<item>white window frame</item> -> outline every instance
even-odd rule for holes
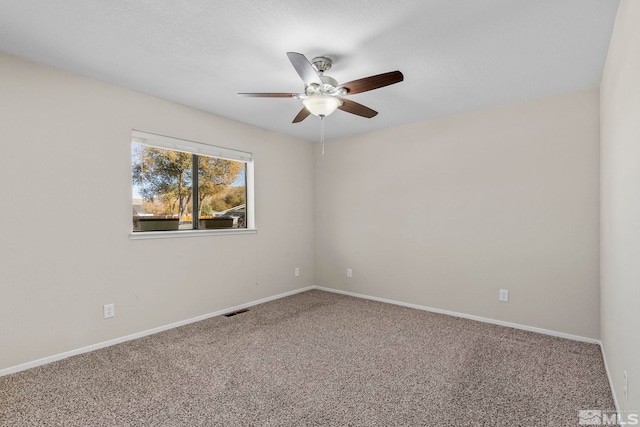
[[[245,172],[246,186],[246,228],[214,229],[202,229],[171,231],[130,232],[129,237],[133,240],[141,240],[163,238],[177,238],[216,235],[247,234],[253,234],[257,233],[255,222],[254,193],[254,163],[252,153],[203,143],[136,130],[132,130],[132,138],[131,143],[139,143],[149,146],[166,149],[242,162],[246,164]],[[133,187],[133,181],[130,186]]]

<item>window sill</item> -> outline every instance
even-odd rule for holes
[[[145,240],[149,239],[172,238],[194,237],[198,237],[216,235],[227,235],[250,234],[256,234],[258,229],[252,228],[243,228],[241,229],[238,228],[234,229],[219,229],[197,230],[171,231],[157,231],[137,232],[133,232],[128,235],[131,240]]]

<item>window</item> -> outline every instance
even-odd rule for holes
[[[137,131],[133,131],[132,144],[132,171],[133,233],[168,231],[243,229],[252,228],[253,220],[250,205],[252,162],[250,153]]]

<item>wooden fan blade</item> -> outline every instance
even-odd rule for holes
[[[293,123],[298,123],[302,121],[307,118],[310,114],[310,113],[307,109],[303,107],[297,115],[292,122]]]
[[[299,94],[289,93],[239,93],[236,95],[244,97],[263,97],[284,98],[292,98],[297,96]]]
[[[360,116],[368,118],[372,118],[378,114],[378,112],[356,102],[347,99],[341,98],[340,100],[344,103],[337,109]]]
[[[394,71],[352,81],[340,86],[347,89],[348,94],[355,94],[376,89],[403,81],[403,74],[399,71]]]
[[[307,86],[313,83],[320,85],[322,85],[322,82],[317,72],[313,66],[304,55],[294,52],[286,52],[289,59],[296,71],[302,79]]]

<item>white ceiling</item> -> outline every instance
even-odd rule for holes
[[[275,0],[271,1],[153,0],[0,0],[0,50],[268,129],[313,141],[319,138],[319,120],[312,116],[299,124],[290,123],[302,106],[298,99],[237,98],[236,92],[301,92],[305,88],[285,54],[288,50],[303,53],[310,59],[321,54],[334,60],[333,68],[325,74],[343,82],[395,70],[403,71],[405,82],[350,97],[380,112],[372,120],[338,111],[326,119],[326,137],[331,138],[498,105],[599,86],[619,0]]]

